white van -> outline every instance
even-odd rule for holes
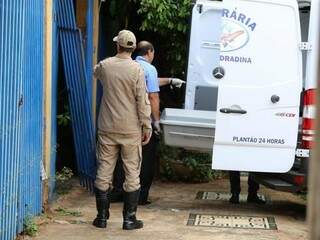
[[[174,146],[213,152],[212,169],[257,172],[256,180],[265,185],[275,189],[287,191],[299,191],[305,189],[309,152],[312,146],[314,134],[316,74],[316,66],[319,51],[313,43],[319,40],[319,1],[315,1],[310,10],[311,1],[281,0],[229,0],[219,1],[199,0],[193,5],[191,32],[190,36],[185,109],[165,109],[161,121],[163,125],[166,144]]]

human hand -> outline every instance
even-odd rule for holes
[[[154,122],[153,121],[153,126],[155,134],[159,135],[161,132],[160,121],[159,120]]]
[[[143,129],[142,136],[142,146],[143,146],[149,143],[150,140],[152,135],[152,129]]]
[[[186,82],[180,79],[176,78],[169,78],[170,85],[177,87],[177,88],[181,88],[183,84],[187,83]]]

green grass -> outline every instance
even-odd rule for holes
[[[33,237],[37,235],[38,231],[38,226],[35,220],[35,218],[31,217],[27,217],[24,222],[24,227],[23,234],[26,235]]]
[[[74,211],[70,210],[60,207],[56,209],[55,208],[55,212],[56,212],[63,216],[68,216],[81,217],[82,215],[83,214],[79,211]]]

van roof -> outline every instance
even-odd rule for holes
[[[299,8],[310,7],[311,5],[311,0],[297,0],[299,7]],[[193,0],[194,2],[197,0]],[[208,1],[212,1],[214,0],[210,0]]]

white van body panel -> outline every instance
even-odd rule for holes
[[[222,39],[232,35],[236,37],[225,43],[221,50],[220,64],[225,70],[225,77],[221,79],[219,85],[215,140],[213,148],[213,169],[267,172],[287,172],[293,166],[298,133],[300,94],[302,90],[302,55],[299,47],[301,39],[299,13],[297,2],[293,0],[289,1],[263,0],[224,1]],[[220,112],[221,109],[242,110],[244,114]],[[278,102],[272,102],[272,96],[280,98]]]
[[[192,13],[192,17],[189,53],[187,77],[188,75],[186,94],[185,109],[195,109],[195,99],[197,95],[196,92],[198,88],[202,86],[211,87],[217,90],[219,81],[212,77],[213,70],[220,65],[220,42],[221,28],[219,27],[221,24],[221,18],[222,2],[206,1],[198,1],[194,7]],[[200,110],[210,110],[208,109],[197,109]],[[207,96],[209,100],[211,96]]]

